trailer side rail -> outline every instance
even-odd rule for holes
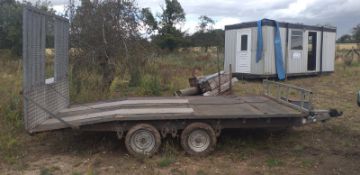
[[[292,85],[282,83],[273,81],[265,80],[263,80],[264,91],[264,95],[275,100],[279,102],[297,109],[304,112],[309,112],[313,110],[312,100],[313,92],[309,90],[299,87]]]

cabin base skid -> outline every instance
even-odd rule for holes
[[[267,75],[263,74],[259,74],[241,73],[233,73],[233,77],[235,77],[239,79],[239,80],[246,79],[250,80],[253,79],[276,79],[277,77],[277,75],[275,74],[269,74]],[[287,74],[286,78],[294,78],[298,77],[313,76],[325,75],[329,75],[335,72],[333,71],[328,71],[324,72],[317,72],[299,73],[293,73]]]

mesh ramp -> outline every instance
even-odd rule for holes
[[[30,6],[25,6],[23,10],[23,66],[24,76],[23,80],[24,116],[25,127],[28,132],[32,133],[36,127],[45,121],[50,118],[57,118],[55,113],[69,106],[69,99],[60,97],[69,97],[69,87],[67,78],[68,58],[69,23],[67,19],[61,17],[53,14],[49,14]],[[46,36],[50,31],[49,24],[53,25],[54,45],[55,54],[54,63],[54,78],[45,79],[45,60]]]

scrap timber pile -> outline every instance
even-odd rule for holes
[[[237,78],[232,78],[231,74],[230,74],[223,71],[220,72],[205,76],[197,77],[190,78],[189,81],[190,87],[185,89],[179,90],[175,92],[175,96],[193,96],[197,95],[208,96],[214,96],[221,95],[231,90],[232,84],[238,81]]]

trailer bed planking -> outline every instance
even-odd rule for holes
[[[215,119],[219,120],[232,119],[245,119],[268,118],[302,118],[308,115],[306,112],[292,108],[266,96],[248,96],[244,97],[234,96],[217,96],[213,97],[154,97],[130,98],[125,100],[100,102],[87,104],[77,105],[65,109],[56,114],[66,122],[77,127],[78,127],[116,121],[120,122],[137,121],[141,122],[150,121],[193,120],[198,120]],[[50,118],[35,128],[35,132],[67,128],[69,127],[55,118]]]

